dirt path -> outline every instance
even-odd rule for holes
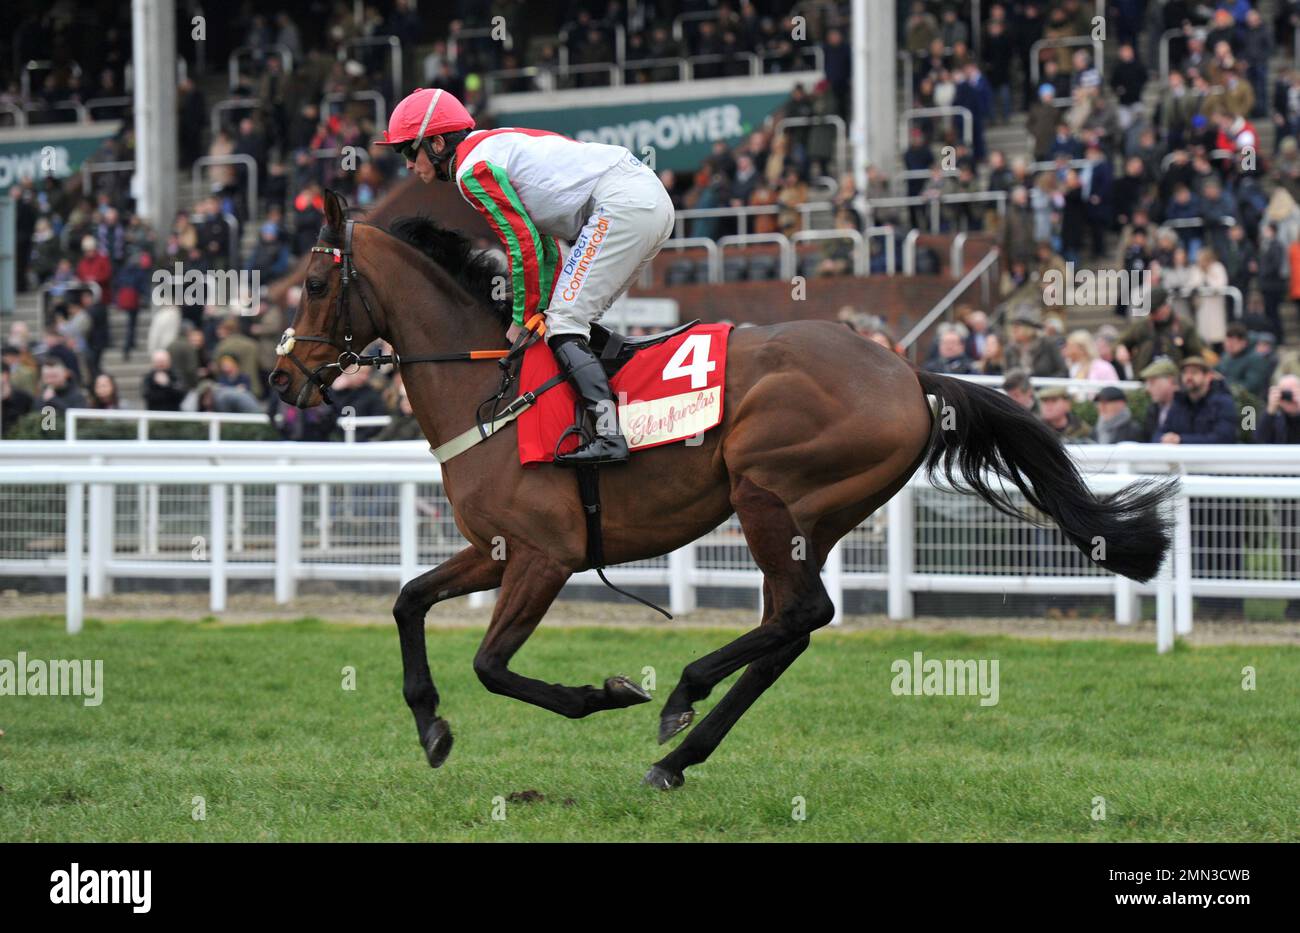
[[[881,615],[850,615],[836,631],[886,630],[938,633],[942,632],[1067,640],[1110,639],[1155,642],[1155,625],[1151,620],[1124,627],[1107,620],[1059,618],[1001,618],[924,617],[897,623]],[[312,617],[338,623],[392,626],[388,596],[352,595],[302,595],[289,606],[278,606],[270,595],[242,594],[231,598],[231,608],[220,616],[222,623],[237,624],[283,621]],[[746,629],[757,623],[756,613],[748,610],[701,609],[670,623],[649,610],[629,603],[570,601],[559,602],[546,619],[545,625],[591,626],[602,625]],[[87,602],[86,617],[106,621],[156,618],[213,619],[206,593],[162,594],[130,593]],[[1193,633],[1184,640],[1193,645],[1232,644],[1300,644],[1300,622],[1259,623],[1209,620],[1195,622]],[[62,616],[64,609],[63,594],[20,594],[8,590],[0,595],[0,619],[42,615]],[[433,626],[485,627],[490,617],[491,607],[473,609],[464,598],[435,606],[428,618]]]

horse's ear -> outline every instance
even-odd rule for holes
[[[327,225],[336,230],[342,230],[345,222],[346,203],[342,196],[330,189],[326,189],[324,201],[325,207],[325,218]]]

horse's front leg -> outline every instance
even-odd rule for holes
[[[512,672],[508,666],[510,660],[533,632],[571,574],[569,570],[541,552],[516,546],[507,564],[502,584],[502,592],[487,633],[474,659],[474,670],[488,691],[521,700],[571,718],[580,718],[596,711],[620,708],[650,701],[650,695],[627,677],[617,676],[608,678],[601,689],[590,685],[578,687],[547,683]]]
[[[403,693],[416,721],[418,735],[430,765],[436,769],[444,762],[451,749],[453,739],[448,722],[436,716],[439,699],[428,665],[425,637],[425,617],[429,609],[439,601],[499,586],[503,575],[504,564],[468,546],[435,568],[411,580],[404,585],[393,608],[399,634],[403,664]]]

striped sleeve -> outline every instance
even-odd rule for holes
[[[545,310],[548,305],[559,262],[559,248],[554,238],[540,233],[533,224],[503,169],[483,160],[461,176],[458,182],[465,197],[484,217],[503,243],[508,257],[513,297],[513,314],[515,322],[521,325],[535,314]]]

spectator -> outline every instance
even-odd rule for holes
[[[1160,359],[1139,371],[1139,377],[1144,381],[1147,393],[1150,400],[1143,429],[1143,434],[1147,442],[1158,442],[1166,432],[1174,397],[1178,389],[1178,366],[1168,359]]]
[[[32,395],[12,383],[11,378],[11,365],[6,359],[0,366],[0,436],[10,435],[17,421],[32,411],[35,405]]]
[[[1162,444],[1229,444],[1237,442],[1238,409],[1224,381],[1214,377],[1207,361],[1199,355],[1187,355],[1180,363],[1183,390],[1175,393],[1165,428],[1159,439]]]
[[[940,330],[935,355],[928,360],[925,367],[929,371],[953,375],[963,375],[975,373],[971,360],[965,354],[963,335],[956,325],[945,325]]]
[[[1117,386],[1106,386],[1099,391],[1095,399],[1098,417],[1094,432],[1095,441],[1100,444],[1112,444],[1124,442],[1145,442],[1142,427],[1133,420],[1126,396]]]
[[[385,415],[390,412],[382,396],[371,384],[369,372],[363,367],[352,373],[341,373],[335,380],[330,390],[335,400],[335,410],[341,414],[344,419],[351,417],[372,417]],[[380,427],[368,426],[355,428],[355,436],[358,441],[372,440],[380,431]]]
[[[1001,337],[996,333],[989,333],[985,341],[982,352],[975,365],[979,373],[986,375],[1002,375],[1006,370],[1004,347]]]
[[[1264,312],[1275,335],[1281,340],[1282,331],[1280,306],[1286,295],[1289,281],[1286,270],[1287,261],[1285,248],[1278,238],[1276,224],[1266,223],[1261,228],[1259,252],[1259,286],[1264,305]]]
[[[1230,385],[1240,386],[1256,398],[1263,399],[1267,393],[1270,367],[1268,362],[1257,354],[1249,341],[1249,333],[1245,325],[1239,322],[1235,322],[1227,327],[1225,338],[1225,352],[1216,368]]]
[[[70,408],[86,408],[86,398],[62,358],[56,355],[51,354],[44,357],[41,362],[41,388],[40,401],[41,407],[49,406],[60,414]]]
[[[1120,344],[1126,347],[1133,367],[1139,373],[1160,357],[1170,359],[1176,366],[1186,355],[1200,355],[1204,346],[1192,322],[1174,314],[1167,291],[1162,286],[1151,289],[1149,315],[1136,319],[1120,338]]]
[[[1040,315],[1023,308],[1013,318],[1011,324],[1011,341],[1005,351],[1008,369],[1026,369],[1034,376],[1063,377],[1068,374],[1064,360],[1054,344],[1043,336]]]
[[[89,321],[86,337],[86,360],[89,378],[93,380],[101,371],[100,363],[104,352],[109,346],[110,336],[108,310],[104,303],[96,300],[92,292],[86,291],[79,295],[81,309]]]
[[[1118,376],[1113,366],[1108,362],[1100,358],[1093,337],[1087,330],[1080,329],[1072,332],[1066,340],[1063,355],[1069,366],[1069,378],[1104,381],[1117,381]]]
[[[1030,373],[1023,369],[1009,369],[1006,373],[1002,386],[1003,392],[1025,410],[1037,414],[1039,405],[1037,397],[1032,387]]]
[[[1222,353],[1228,320],[1226,295],[1220,294],[1197,294],[1193,301],[1196,329],[1202,340],[1207,343],[1218,353]],[[1196,259],[1191,280],[1192,289],[1224,289],[1228,284],[1228,274],[1223,264],[1219,262],[1214,250],[1207,246],[1201,249]]]
[[[1055,386],[1044,389],[1037,394],[1041,409],[1040,419],[1057,433],[1065,443],[1094,443],[1091,430],[1088,425],[1076,416],[1072,410],[1072,400],[1064,387]]]
[[[95,409],[108,410],[117,410],[127,407],[121,402],[116,381],[110,374],[101,372],[95,378],[92,384],[91,401],[91,407]]]
[[[250,383],[250,390],[256,398],[261,399],[266,392],[258,371],[258,347],[256,341],[240,332],[239,317],[235,315],[228,315],[222,319],[217,328],[217,341],[212,354],[218,361],[225,355],[231,355],[237,362],[239,370]]]
[[[100,251],[95,236],[88,235],[83,238],[81,243],[82,255],[76,267],[76,277],[83,282],[93,282],[99,286],[103,295],[108,295],[111,284],[112,270],[109,258]]]
[[[165,348],[153,351],[151,358],[151,369],[142,379],[142,394],[146,409],[153,411],[178,411],[186,393],[180,380],[172,368],[170,355]]]
[[[1280,378],[1276,384],[1268,389],[1265,415],[1257,423],[1254,434],[1254,442],[1262,444],[1300,444],[1300,377],[1290,374]]]

